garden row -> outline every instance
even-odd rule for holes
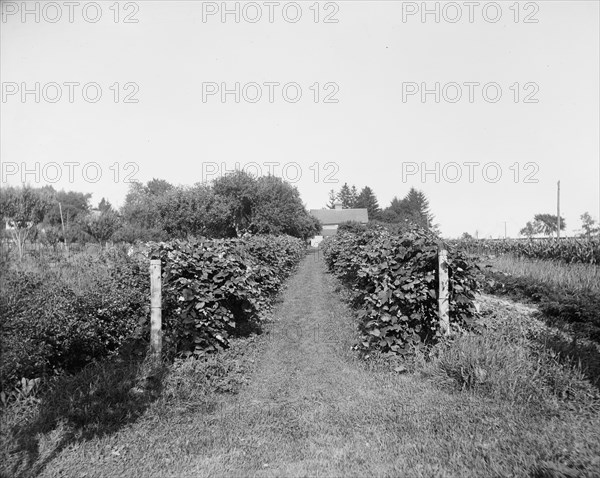
[[[7,391],[23,378],[31,379],[76,371],[92,361],[118,352],[125,346],[147,340],[149,331],[149,290],[148,255],[161,257],[163,265],[163,331],[168,352],[172,354],[199,355],[226,347],[229,336],[237,331],[242,334],[257,328],[272,299],[306,250],[301,240],[285,236],[256,236],[239,239],[175,241],[153,244],[144,253],[132,256],[113,250],[73,263],[41,263],[33,270],[16,270],[8,268],[2,271],[0,310],[0,345],[2,352],[0,376],[3,391]]]
[[[475,254],[496,255],[509,254],[519,257],[534,259],[562,261],[568,263],[577,263],[600,264],[600,238],[579,239],[573,238],[564,238],[562,239],[516,239],[494,240],[465,240],[451,241],[454,246],[467,252]]]
[[[204,239],[181,241],[177,240],[158,244],[152,254],[161,258],[163,274],[163,310],[168,311],[162,325],[167,331],[165,338],[168,350],[179,354],[200,356],[227,347],[230,334],[243,335],[260,330],[260,324],[274,297],[307,250],[302,240],[288,236],[251,236],[247,238],[214,240]]]
[[[402,355],[410,353],[422,344],[435,341],[442,334],[439,325],[437,291],[438,249],[437,238],[428,232],[418,229],[395,233],[379,226],[365,230],[341,230],[337,235],[327,239],[323,245],[326,264],[353,292],[353,304],[358,308],[361,336],[359,347],[366,350],[378,350]],[[449,294],[449,305],[451,328],[469,327],[475,324],[477,313],[474,299],[479,287],[479,268],[462,253],[450,250],[448,256]]]

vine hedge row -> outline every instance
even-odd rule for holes
[[[187,356],[191,355],[200,356],[227,347],[229,338],[233,333],[246,334],[258,328],[265,312],[269,310],[273,298],[306,251],[306,247],[301,240],[287,236],[253,236],[248,238],[215,240],[197,239],[184,241],[176,240],[154,245],[153,254],[161,259],[163,275],[163,327],[165,331],[165,341],[171,352]]]
[[[358,347],[365,350],[379,350],[385,353],[408,354],[424,343],[435,341],[440,335],[438,316],[437,289],[437,257],[438,243],[436,237],[421,229],[412,229],[398,235],[383,228],[376,227],[363,231],[340,231],[323,243],[324,255],[327,266],[353,291],[353,305],[358,308],[359,326],[361,337]],[[475,324],[477,312],[474,302],[475,294],[479,289],[479,268],[462,253],[450,250],[448,256],[451,327],[469,327]]]

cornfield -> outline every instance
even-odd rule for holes
[[[600,264],[600,238],[564,238],[560,239],[513,239],[495,240],[491,239],[475,240],[463,240],[451,241],[457,248],[472,254],[485,255],[499,255],[510,254],[514,256],[533,259],[549,260],[572,263]]]

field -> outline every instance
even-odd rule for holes
[[[476,258],[449,248],[451,336],[444,336],[438,331],[436,291],[437,244],[434,238],[418,231],[399,234],[376,228],[366,231],[343,232],[308,254],[300,241],[287,237],[261,236],[228,240],[193,239],[151,244],[135,255],[118,248],[61,259],[39,257],[6,267],[2,284],[3,355],[13,360],[3,370],[1,476],[388,476],[598,476],[600,469],[600,395],[595,303],[572,316],[573,308],[552,309],[552,303],[564,304],[557,291],[584,301],[598,296],[597,265],[531,260],[505,255]],[[164,358],[159,365],[148,359],[148,285],[147,258],[161,258],[163,269]],[[52,296],[52,307],[43,307]]]

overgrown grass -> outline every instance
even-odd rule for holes
[[[497,398],[512,404],[533,406],[539,409],[554,411],[560,409],[560,402],[568,402],[570,406],[575,406],[600,410],[600,395],[587,379],[581,363],[559,353],[549,345],[549,341],[557,332],[534,317],[535,311],[488,298],[484,302],[485,317],[482,332],[459,335],[435,346],[430,350],[427,360],[421,355],[419,367],[424,374],[433,376],[462,390],[469,390],[485,396]]]
[[[488,293],[500,296],[507,296],[517,300],[535,303],[549,323],[556,326],[574,336],[575,340],[582,339],[585,344],[590,339],[600,344],[600,265],[563,264],[549,261],[536,261],[516,258],[509,256],[502,257],[481,259],[481,264],[487,280],[484,289]],[[600,370],[600,364],[595,365]]]

